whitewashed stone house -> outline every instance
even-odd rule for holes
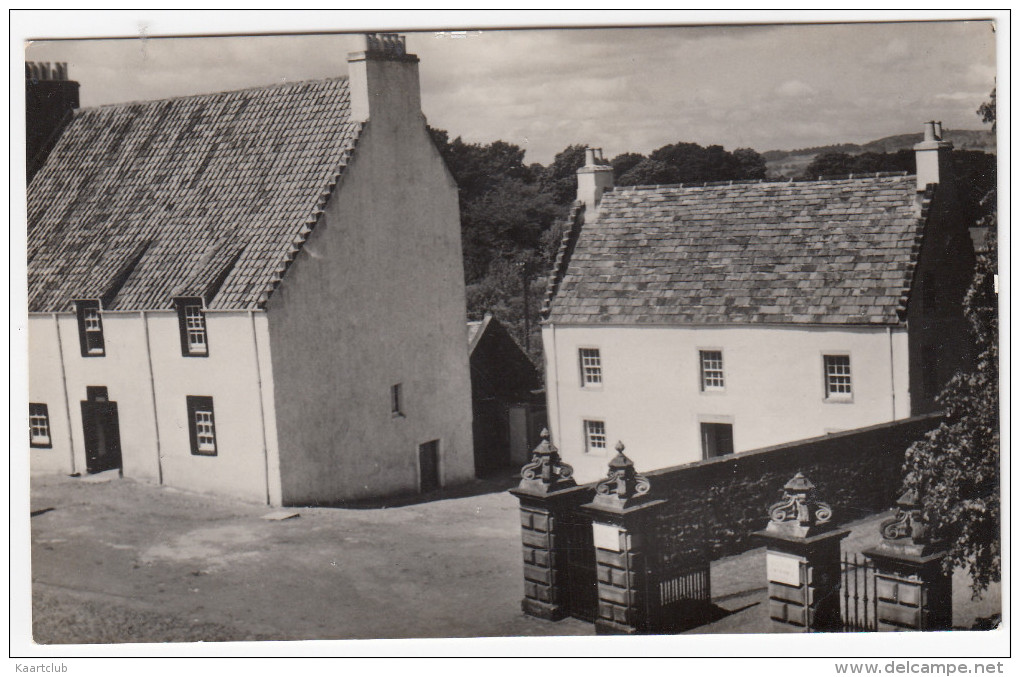
[[[761,182],[612,188],[612,171],[590,149],[585,167],[579,170],[579,193],[550,283],[543,329],[550,427],[563,456],[582,481],[602,476],[616,440],[623,440],[637,467],[649,470],[895,420],[931,410],[940,387],[971,358],[962,301],[973,267],[973,247],[956,202],[949,160],[950,144],[941,140],[941,125],[928,123],[924,141],[916,146],[918,175],[874,175],[800,182]]]
[[[85,473],[120,467],[125,476],[276,505],[318,504],[434,488],[473,478],[472,425],[457,187],[429,135],[420,106],[418,58],[407,53],[400,35],[369,35],[366,51],[348,55],[349,77],[77,110],[28,188],[28,245],[30,452],[33,472]]]

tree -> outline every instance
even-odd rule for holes
[[[732,153],[738,164],[740,177],[742,179],[764,179],[766,175],[766,162],[764,157],[751,148],[737,148]]]
[[[998,319],[994,286],[994,256],[985,251],[979,256],[976,275],[965,301],[966,312],[978,349],[976,365],[972,371],[955,375],[937,399],[946,417],[940,425],[908,449],[905,463],[906,487],[917,491],[932,536],[946,541],[950,546],[946,567],[965,567],[970,573],[972,591],[976,597],[1001,576],[1000,545],[1000,527]]]
[[[577,170],[585,164],[585,144],[572,144],[556,155],[552,164],[548,166],[542,179],[542,186],[544,190],[550,193],[557,204],[565,206],[569,205],[576,199],[577,185]]]
[[[675,167],[662,161],[646,158],[620,176],[617,185],[623,186],[648,185],[663,185],[680,183],[679,173]]]
[[[931,535],[950,544],[945,568],[964,567],[970,573],[972,594],[977,597],[992,583],[1001,580],[1000,509],[1000,478],[998,324],[997,292],[995,288],[997,251],[995,234],[997,218],[994,208],[995,192],[993,188],[985,197],[983,206],[986,213],[976,224],[990,228],[990,236],[986,247],[978,254],[974,279],[964,300],[964,308],[977,350],[975,365],[969,372],[955,374],[939,397],[938,402],[945,415],[943,422],[908,449],[904,466],[906,487],[918,492]],[[984,121],[995,124],[995,102],[994,97],[978,110]]]
[[[916,169],[915,153],[910,150],[901,150],[893,153],[882,153],[868,152],[857,154],[850,154],[842,152],[827,152],[816,156],[805,169],[801,178],[813,180],[821,176],[845,176],[849,174],[860,174],[882,172],[904,172],[913,173]]]
[[[977,111],[983,122],[991,124],[991,128],[994,133],[996,130],[996,88],[993,88],[990,94],[990,100],[983,103]]]
[[[642,154],[628,152],[617,156],[611,160],[610,164],[614,167],[614,180],[617,185],[635,185],[621,183],[621,177],[645,159]]]

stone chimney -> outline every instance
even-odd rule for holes
[[[916,157],[916,167],[917,193],[923,193],[927,185],[934,184],[946,183],[951,179],[950,166],[950,153],[953,147],[952,142],[942,141],[942,127],[941,122],[929,121],[924,125],[924,140],[914,146]]]
[[[421,119],[420,81],[417,56],[406,53],[405,36],[389,33],[365,34],[365,51],[348,54],[352,120],[363,122],[371,119],[373,127],[398,127],[410,117]]]
[[[578,169],[577,174],[578,187],[577,200],[584,203],[589,210],[595,209],[600,203],[605,190],[613,187],[614,183],[612,166],[608,165],[603,158],[601,148],[585,148],[585,165]]]
[[[79,83],[68,79],[67,63],[26,62],[26,169],[29,182],[43,164],[79,104]]]

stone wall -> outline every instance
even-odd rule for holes
[[[765,527],[767,507],[781,499],[783,484],[800,471],[816,485],[818,496],[832,506],[834,523],[841,525],[893,507],[902,486],[902,464],[907,446],[940,423],[941,414],[929,414],[908,419],[765,448],[749,452],[644,473],[650,481],[652,496],[668,499],[653,518],[657,524],[650,531],[655,542],[651,550],[659,559],[662,567],[693,559],[716,559],[741,552],[755,546],[750,534]]]

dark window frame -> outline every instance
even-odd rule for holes
[[[52,430],[49,417],[47,404],[43,403],[29,403],[30,448],[52,448]],[[42,418],[46,433],[46,442],[37,441],[34,432],[37,426],[32,423],[34,418]]]
[[[703,459],[718,458],[734,454],[733,431],[733,424],[724,422],[701,421],[700,425]]]
[[[212,396],[194,396],[186,395],[189,433],[192,455],[218,457],[219,445],[216,429],[213,401]],[[199,431],[198,413],[208,412],[209,435],[202,435],[203,431]],[[200,436],[204,437],[209,436],[212,440],[212,449],[202,449],[200,442]]]
[[[209,357],[209,334],[204,303],[202,297],[178,297],[173,300],[177,312],[182,356],[187,357]],[[188,310],[198,308],[198,316],[201,321],[201,329],[196,329],[189,326]],[[203,341],[202,348],[197,348],[198,344],[192,342],[191,337],[193,333],[198,334],[200,331]]]
[[[80,347],[82,357],[100,357],[105,356],[105,338],[102,317],[102,310],[100,301],[83,299],[74,301],[79,333]],[[91,323],[94,318],[95,323]]]

